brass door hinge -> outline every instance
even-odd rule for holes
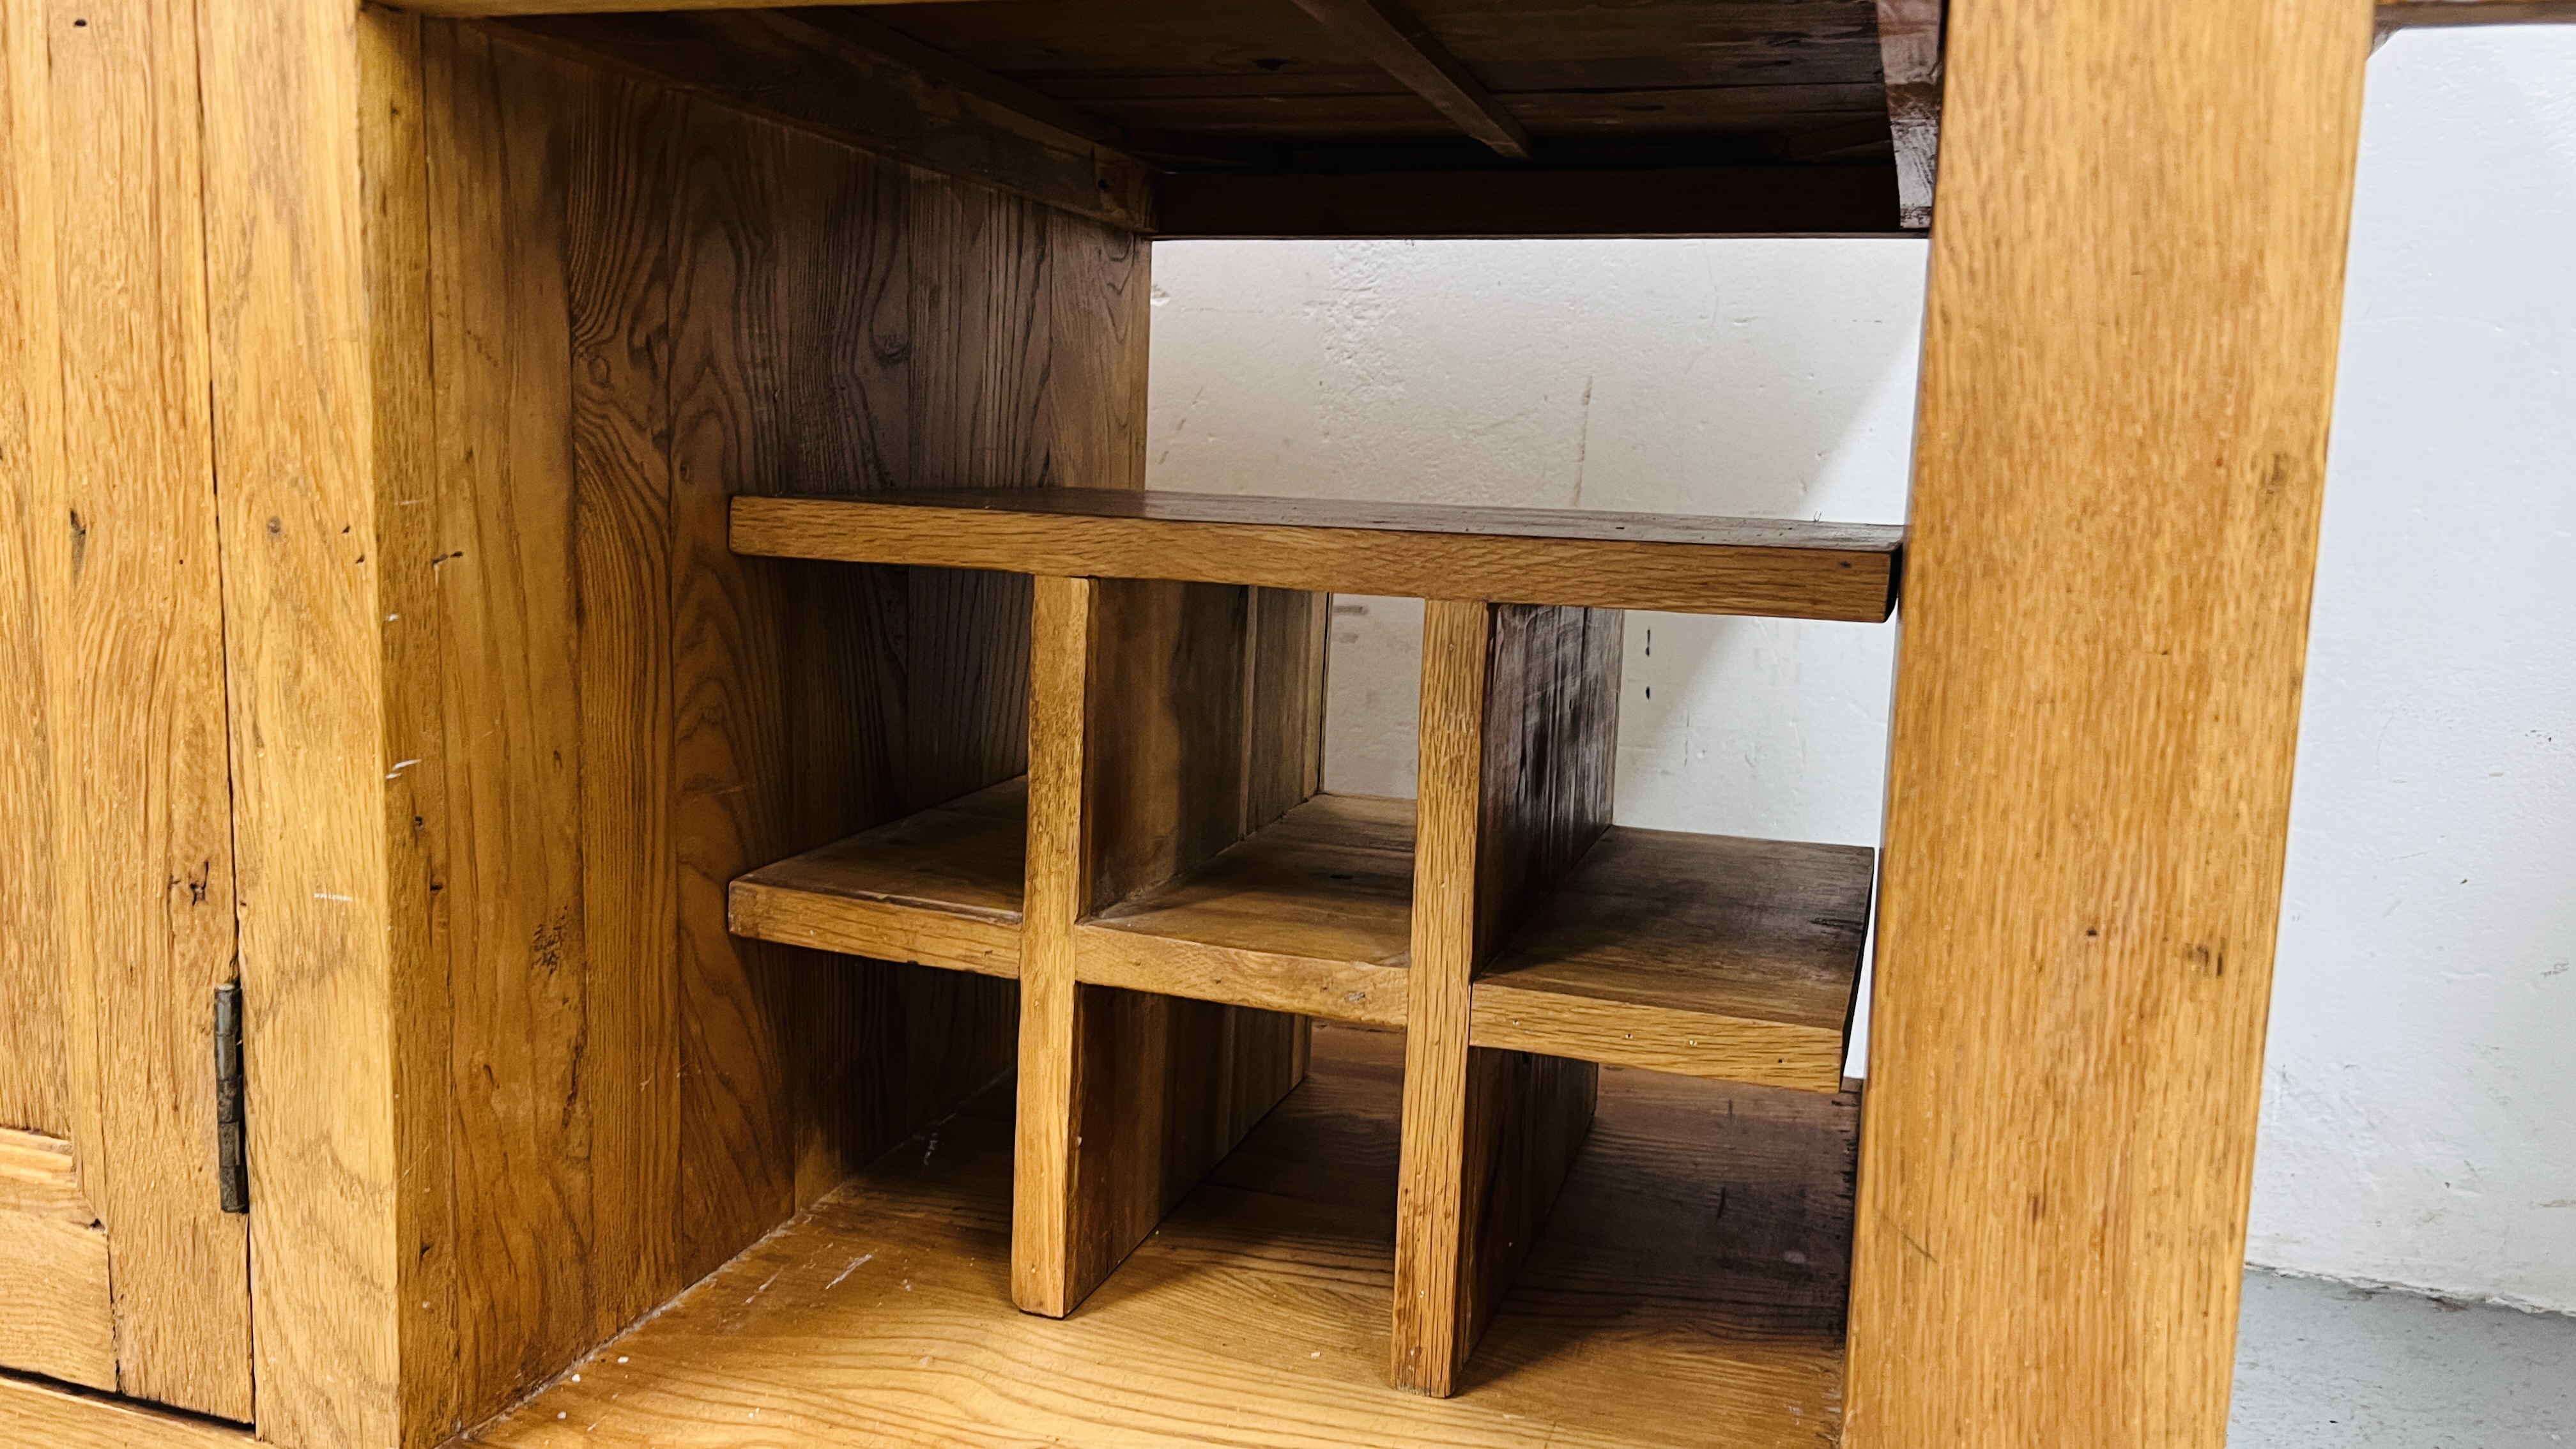
[[[215,994],[214,1035],[220,1191],[220,1207],[225,1213],[247,1213],[250,1208],[245,1146],[242,997],[238,982],[219,987]]]

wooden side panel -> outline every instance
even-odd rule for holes
[[[410,593],[388,587],[385,650],[434,659],[434,686],[388,683],[390,717],[426,723],[393,761],[398,872],[418,878],[400,941],[416,1056],[445,1062],[444,1111],[406,1118],[406,1145],[447,1193],[407,1199],[421,1314],[405,1427],[417,1443],[483,1417],[730,1256],[1010,1063],[1012,984],[735,939],[724,926],[727,885],[745,872],[1022,772],[1027,756],[1028,581],[998,575],[744,559],[724,539],[731,495],[869,492],[942,476],[1044,481],[1059,425],[1087,414],[1051,376],[1051,338],[1063,336],[1104,388],[1141,324],[1142,285],[1078,306],[1053,281],[1059,229],[1085,280],[1141,277],[1141,248],[1045,214],[475,27],[399,20],[385,34],[420,33],[423,133],[406,142],[386,117],[369,178],[390,197],[400,174],[425,175],[422,375],[439,476],[382,509]]]
[[[1543,1223],[1590,1123],[1598,1080],[1594,1064],[1470,1046],[1472,977],[1610,824],[1622,618],[1616,611],[1432,601],[1426,611],[1414,930],[1391,1376],[1398,1386],[1446,1396]]]
[[[1854,1278],[1846,1442],[1857,1449],[1947,1444],[2218,1447],[2225,1438],[2259,1086],[2371,5],[2364,0],[2111,0],[2071,13],[2043,0],[1981,0],[1950,15],[1939,222],[1933,239],[1903,645],[1897,685]]]
[[[370,304],[369,291],[401,271],[375,250],[406,245],[366,205],[380,196],[363,157],[386,124],[361,103],[361,37],[387,22],[337,5],[204,5],[199,9],[213,421],[218,475],[241,963],[247,1034],[257,1420],[267,1440],[296,1445],[402,1443],[402,1312],[421,1245],[405,1242],[397,1120],[397,1064],[418,1042],[393,1028],[397,1005],[387,827],[397,821],[386,778],[402,758],[387,749],[384,577],[403,563],[381,553],[378,508],[414,500],[400,426],[379,432],[375,348],[420,349],[422,338]]]
[[[441,468],[434,507],[443,546],[435,561],[443,704],[443,887],[453,1019],[451,1078],[459,1380],[470,1386],[542,1377],[548,1363],[587,1341],[590,1261],[566,1247],[594,1236],[592,1141],[596,1098],[579,1076],[593,1018],[583,905],[580,626],[575,616],[573,431],[565,263],[566,152],[552,119],[581,78],[568,67],[494,44],[482,33],[437,27],[428,48],[435,406]]]

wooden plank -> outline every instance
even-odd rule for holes
[[[49,489],[48,533],[69,559],[45,569],[49,728],[80,748],[52,756],[63,968],[95,982],[72,989],[70,1031],[95,1034],[96,1133],[81,1142],[85,1184],[106,1225],[115,1295],[117,1385],[123,1393],[246,1421],[253,1407],[247,1223],[220,1210],[212,1082],[212,991],[235,974],[232,826],[224,694],[224,637],[208,385],[197,30],[193,6],[173,0],[128,0],[120,5],[44,7],[44,128],[50,171],[51,276],[60,349],[60,484]]]
[[[76,1132],[71,1005],[57,885],[53,742],[49,718],[44,618],[50,571],[66,550],[53,538],[60,478],[61,359],[54,276],[44,19],[28,6],[0,13],[0,352],[0,701],[0,849],[0,989],[23,1007],[0,1016],[0,1121],[65,1138]],[[95,1126],[95,1093],[84,1093],[90,1125]]]
[[[71,1141],[0,1127],[0,1364],[73,1384],[113,1390],[117,1380],[115,1324],[111,1308],[110,1247],[107,1234],[81,1182]]]
[[[1474,1043],[1831,1094],[1839,1092],[1868,912],[1875,852],[1863,847],[1799,844],[1613,827],[1594,847],[1474,983]]]
[[[439,25],[426,36],[435,414],[442,463],[433,504],[443,548],[434,570],[445,717],[440,732],[444,900],[449,960],[458,1379],[465,1422],[498,1410],[512,1385],[538,1381],[593,1340],[591,1259],[572,1248],[596,1237],[592,1143],[603,1125],[582,1072],[593,1026],[584,898],[583,670],[567,258],[570,115],[582,109],[586,76],[572,66],[470,29]]]
[[[205,1420],[158,1412],[128,1400],[82,1394],[56,1386],[0,1377],[0,1418],[23,1443],[47,1445],[54,1449],[248,1449],[256,1442],[248,1430],[217,1425]]]
[[[1161,182],[1154,231],[1159,238],[1378,238],[1457,239],[1491,238],[1903,236],[1895,168],[1879,164],[1580,171],[1409,171],[1254,175],[1177,171]]]
[[[1021,965],[1019,1080],[1009,1262],[1011,1297],[1022,1310],[1056,1318],[1068,1314],[1080,1298],[1071,1257],[1075,1199],[1080,991],[1074,968],[1073,925],[1086,910],[1089,818],[1084,808],[1087,737],[1084,721],[1099,582],[1085,578],[1041,577],[1036,582],[1032,633],[1027,872]]]
[[[1023,113],[955,80],[923,71],[787,11],[710,9],[687,13],[530,15],[509,23],[511,31],[652,76],[664,83],[895,160],[1010,192],[1038,203],[1133,230],[1151,229],[1155,168],[1122,150]]]
[[[2375,14],[2377,26],[2383,31],[2404,28],[2499,24],[2576,23],[2576,0],[2377,0]]]
[[[371,8],[358,21],[363,286],[377,333],[369,350],[378,590],[382,726],[386,765],[380,835],[386,843],[388,919],[408,927],[387,932],[397,1184],[393,1206],[396,1241],[409,1245],[394,1306],[399,1371],[392,1417],[410,1446],[431,1443],[458,1427],[456,1196],[452,1189],[454,1004],[449,981],[444,723],[447,699],[439,621],[446,523],[438,506],[426,56],[417,18]]]
[[[370,306],[369,285],[400,274],[399,213],[379,215],[365,153],[385,132],[361,98],[361,36],[391,21],[325,6],[211,6],[198,11],[215,472],[223,479],[222,548],[240,951],[247,1034],[256,1415],[264,1438],[288,1445],[421,1443],[422,1430],[403,1423],[405,1363],[420,1367],[449,1346],[412,1334],[402,1314],[420,1255],[405,1237],[401,1173],[416,1165],[397,1138],[397,1090],[422,1085],[408,1058],[419,1041],[396,1026],[388,774],[400,757],[388,753],[381,579],[400,564],[380,552],[380,509],[410,498],[400,395],[378,408],[377,348],[423,349],[423,338]]]
[[[670,314],[672,217],[687,125],[687,104],[664,90],[586,67],[553,88],[570,119],[564,146],[562,285],[569,367],[566,417],[572,464],[570,557],[577,601],[574,664],[578,706],[578,877],[585,1051],[571,1085],[581,1093],[590,1137],[590,1259],[577,1347],[614,1333],[656,1306],[681,1283],[676,1213],[681,1097],[677,972],[678,854],[674,834],[677,709],[673,671]]]
[[[1506,158],[1525,161],[1531,154],[1531,138],[1518,119],[1494,98],[1428,27],[1393,0],[1295,0],[1299,8],[1325,26],[1336,31],[1382,69],[1432,105],[1462,130]]]
[[[1076,930],[1076,974],[1081,981],[1354,1022],[1403,1025],[1412,882],[1413,801],[1320,794],[1195,869],[1107,908]]]
[[[744,496],[733,501],[732,547],[745,554],[1267,586],[1321,592],[1586,603],[1604,607],[1880,621],[1893,609],[1901,528],[1763,520],[1070,489],[925,491],[863,498],[808,499]]]
[[[1033,651],[1029,885],[1023,927],[1020,1137],[1012,1266],[1013,1297],[1025,1310],[1061,1318],[1099,1286],[1171,1206],[1302,1075],[1304,1022],[1291,1016],[1080,983],[1077,967],[1076,923],[1094,909],[1194,868],[1246,834],[1246,731],[1247,673],[1256,668],[1246,590],[1217,585],[1040,577]]]
[[[1931,226],[1939,139],[1943,29],[1948,0],[1878,0],[1878,23],[1889,125],[1897,160],[1900,224],[1909,229]]]
[[[2209,1446],[2224,1442],[2269,989],[2371,7],[2348,0],[2106,0],[2076,24],[2040,0],[1990,0],[1953,11],[1913,493],[1906,629],[1896,692],[1854,1288],[1847,1444],[1881,1449],[1969,1437],[1993,1445]],[[2134,579],[2113,596],[2097,590],[2106,569]]]
[[[1471,1343],[1462,1343],[1460,1266],[1466,1252],[1465,1190],[1471,1146],[1470,987],[1477,947],[1484,743],[1494,609],[1485,603],[1432,599],[1425,603],[1415,874],[1389,1379],[1395,1386],[1448,1395]]]
[[[687,1298],[471,1440],[482,1445],[694,1449],[759,1437],[786,1449],[854,1442],[986,1446],[1059,1442],[1173,1447],[1202,1442],[1220,1420],[1226,1442],[1269,1449],[1342,1445],[1384,1449],[1831,1443],[1838,1407],[1854,1123],[1851,1102],[1616,1070],[1603,1072],[1600,1117],[1564,1201],[1480,1352],[1475,1392],[1438,1403],[1382,1383],[1403,1047],[1393,1033],[1318,1027],[1313,1074],[1181,1205],[1082,1314],[1061,1323],[1014,1313],[1001,1284],[1010,1191],[1012,1094],[1007,1084],[887,1158]]]
[[[1472,977],[1608,827],[1622,616],[1606,611],[1433,600],[1426,604],[1420,773],[1397,1270],[1389,1376],[1397,1386],[1440,1396],[1456,1392],[1464,1364],[1544,1221],[1592,1116],[1597,1070],[1594,1064],[1472,1046]]]
[[[779,943],[1004,977],[1018,976],[1027,836],[1027,785],[1023,777],[753,872],[734,881],[729,892],[729,927],[735,934]]]

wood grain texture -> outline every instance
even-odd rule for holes
[[[1473,1035],[1475,1043],[1832,1094],[1839,1091],[1871,894],[1874,851],[1861,847],[1785,843],[1614,827],[1605,833],[1475,981]]]
[[[23,1006],[0,1017],[0,1124],[65,1138],[76,1132],[76,1104],[84,1099],[94,1127],[94,1093],[75,1094],[72,1079],[72,985],[64,968],[56,872],[57,833],[44,621],[46,596],[61,589],[50,576],[67,551],[54,539],[60,478],[61,357],[54,272],[45,20],[32,6],[0,12],[0,246],[0,489],[0,701],[0,873],[0,988]]]
[[[1303,1074],[1305,1023],[1295,1016],[1080,982],[1076,930],[1084,914],[1206,862],[1252,828],[1250,779],[1281,773],[1253,756],[1245,711],[1262,673],[1306,667],[1306,652],[1266,660],[1250,612],[1250,590],[1211,585],[1040,577],[1033,639],[1029,889],[1023,925],[1020,1141],[1017,1151],[1012,1297],[1026,1310],[1061,1318],[1099,1286],[1164,1214]],[[1298,688],[1320,693],[1320,672],[1300,676]]]
[[[1076,930],[1076,974],[1084,981],[1341,1020],[1395,1026],[1404,1024],[1413,878],[1413,801],[1361,796],[1317,794],[1197,868],[1112,906],[1082,923]]]
[[[1009,977],[1018,976],[1028,829],[1027,786],[1023,777],[750,873],[731,883],[728,927],[735,935],[852,955]]]
[[[113,1390],[117,1381],[116,1336],[111,1304],[110,1249],[107,1234],[81,1183],[71,1141],[12,1129],[0,1129],[0,1365],[85,1387]]]
[[[45,149],[43,209],[22,219],[53,228],[49,273],[20,285],[51,287],[56,370],[36,384],[60,390],[45,406],[54,480],[38,485],[32,541],[50,559],[39,563],[47,730],[78,748],[49,750],[55,897],[67,1035],[90,1037],[67,1060],[96,1101],[73,1125],[86,1189],[106,1225],[114,1288],[117,1388],[129,1394],[246,1421],[253,1408],[247,1224],[220,1211],[212,1086],[211,992],[235,974],[232,826],[224,694],[224,636],[208,385],[197,26],[192,4],[133,0],[106,6],[46,5],[24,38],[39,49],[21,137]]]
[[[513,23],[512,31],[653,77],[661,83],[894,160],[1129,230],[1151,229],[1155,169],[1092,135],[1068,131],[992,98],[982,86],[963,86],[782,9],[534,16]]]
[[[1396,1386],[1446,1396],[1471,1344],[1462,1341],[1460,1268],[1466,1254],[1465,1193],[1470,1144],[1470,986],[1477,946],[1485,713],[1493,639],[1493,608],[1483,603],[1435,599],[1425,602],[1414,891],[1389,1379]]]
[[[1548,1212],[1593,1113],[1596,1065],[1473,1046],[1472,979],[1538,901],[1544,900],[1608,826],[1623,616],[1603,610],[1433,600],[1426,604],[1420,773],[1395,1308],[1389,1371],[1396,1386],[1447,1396]]]
[[[1947,0],[1878,0],[1878,26],[1886,87],[1889,124],[1897,161],[1899,223],[1908,228],[1929,228],[1932,220],[1940,126],[1942,44]]]
[[[1527,160],[1531,149],[1530,134],[1517,118],[1497,100],[1422,21],[1393,0],[1295,0],[1299,8],[1330,29],[1471,136],[1504,157]]]
[[[1212,1430],[1245,1446],[1466,1446],[1477,1449],[1712,1443],[1812,1448],[1834,1438],[1851,1199],[1851,1103],[1611,1069],[1602,1075],[1600,1116],[1564,1200],[1477,1356],[1473,1393],[1439,1403],[1382,1383],[1402,1048],[1394,1034],[1318,1027],[1312,1075],[1176,1210],[1078,1316],[1060,1323],[1013,1313],[1003,1286],[1010,1194],[1012,1091],[1004,1085],[886,1159],[676,1305],[473,1439],[486,1446],[779,1444],[1011,1445],[1048,1442],[1138,1446],[1201,1444]]]
[[[1161,239],[1499,239],[1629,237],[1855,237],[1903,235],[1897,168],[1885,165],[1847,165],[1660,168],[1640,170],[1422,171],[1333,174],[1246,175],[1212,171],[1171,173],[1160,183],[1155,234]]]
[[[2358,1],[2113,0],[2075,23],[2049,4],[1988,0],[1953,11],[1947,61],[1941,218],[1934,237],[1913,496],[1906,629],[1897,683],[1855,1275],[1848,1441],[1857,1449],[1960,1441],[1995,1445],[2212,1446],[2225,1434],[2263,1044],[2371,7]]]
[[[1885,620],[1893,606],[1903,530],[1872,525],[1206,495],[1053,489],[932,492],[860,500],[741,496],[733,506],[732,540],[737,552],[767,556],[1022,570],[1123,579],[1251,584],[1280,589],[1870,621]]]
[[[1083,724],[1099,585],[1097,580],[1046,576],[1036,579],[1032,629],[1027,871],[1020,973],[1018,1098],[1009,1257],[1011,1298],[1023,1311],[1063,1318],[1079,1300],[1070,1255],[1075,1196],[1080,989],[1075,976],[1073,926],[1086,909],[1089,815],[1084,806],[1087,737]]]
[[[402,215],[371,213],[366,153],[386,132],[362,102],[361,36],[395,22],[337,5],[203,6],[199,14],[215,473],[224,480],[221,533],[240,950],[246,1016],[256,1418],[267,1440],[293,1445],[405,1443],[401,1391],[406,1344],[401,1311],[417,1249],[404,1241],[397,1108],[397,1063],[417,1039],[395,1030],[390,809],[383,607],[379,509],[409,498],[400,404],[379,431],[376,348],[421,346],[370,305],[370,283],[399,276],[408,240],[393,235]]]
[[[46,1445],[51,1449],[249,1449],[256,1442],[248,1430],[222,1426],[204,1420],[159,1412],[126,1400],[82,1394],[54,1386],[0,1377],[0,1420],[21,1443]]]
[[[244,780],[243,913],[252,933],[253,1133],[262,1209],[256,1229],[302,1235],[262,1255],[261,1426],[286,1443],[436,1442],[511,1399],[1008,1066],[1008,986],[746,942],[722,931],[731,877],[1021,771],[1026,588],[929,570],[830,569],[734,557],[722,538],[732,488],[880,487],[965,457],[1018,477],[1079,400],[1039,398],[1057,335],[1104,381],[1131,344],[1095,342],[1087,328],[1135,333],[1145,297],[1075,306],[1053,287],[1059,251],[1095,279],[1105,234],[493,34],[369,10],[355,28],[209,24],[210,175],[222,173],[226,311],[216,319],[215,431],[249,514],[229,519],[236,774]],[[264,742],[269,728],[305,730],[329,763]],[[328,103],[256,108],[263,85]],[[278,214],[257,209],[278,187],[308,199]],[[335,910],[378,921],[346,937]],[[349,353],[311,345],[325,324]]]
[[[2410,27],[2545,23],[2576,23],[2576,4],[2568,0],[2377,0],[2375,12],[2377,26],[2383,31]]]

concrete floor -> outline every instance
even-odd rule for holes
[[[2533,1314],[2249,1271],[2243,1303],[2229,1449],[2541,1449],[2576,1444],[2576,1317]]]

